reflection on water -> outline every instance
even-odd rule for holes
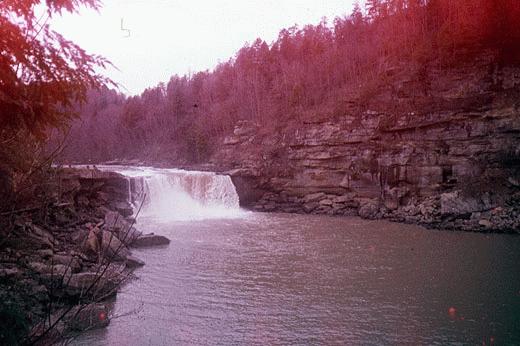
[[[248,213],[245,218],[237,219],[158,223],[151,218],[139,220],[141,230],[165,235],[173,239],[169,247],[133,251],[148,264],[136,272],[138,279],[126,285],[117,297],[115,315],[123,315],[113,320],[107,329],[90,332],[73,341],[74,345],[173,345],[182,344],[219,345],[447,345],[489,345],[492,338],[495,345],[520,345],[520,237],[429,231],[413,226],[366,221],[355,218]]]

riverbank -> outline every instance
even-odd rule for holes
[[[423,225],[433,228],[483,232],[520,233],[520,94],[520,67],[500,65],[493,51],[482,51],[475,59],[451,66],[442,66],[436,60],[426,63],[421,73],[411,70],[407,65],[389,67],[385,79],[364,102],[354,97],[348,99],[348,107],[340,113],[327,115],[309,114],[277,124],[277,128],[269,129],[257,122],[248,120],[239,121],[232,132],[225,136],[210,160],[214,166],[232,176],[242,201],[254,210],[339,215],[356,215],[370,219],[385,219]]]
[[[483,185],[482,181],[474,184],[452,184],[438,185],[427,194],[414,194],[409,191],[404,193],[402,189],[378,185],[370,185],[368,181],[363,181],[366,185],[348,188],[343,185],[323,187],[309,186],[278,186],[272,184],[280,184],[282,178],[270,177],[271,172],[249,167],[228,170],[221,165],[208,163],[195,165],[180,165],[179,169],[197,171],[216,172],[230,176],[239,197],[241,207],[253,211],[270,213],[274,212],[319,215],[344,216],[356,216],[370,220],[387,220],[400,223],[420,225],[432,229],[476,232],[483,233],[501,233],[520,234],[520,184],[514,176],[514,169],[504,171],[501,178],[493,184]],[[117,160],[101,164],[107,165],[169,168],[168,164],[135,160]],[[505,180],[506,173],[512,173]],[[283,181],[289,181],[289,176]]]
[[[131,247],[160,245],[170,243],[166,238],[149,235],[144,236],[135,227],[134,211],[128,200],[128,180],[117,173],[86,169],[59,169],[48,184],[54,188],[54,198],[38,206],[2,213],[3,235],[0,245],[0,291],[2,314],[8,323],[2,323],[1,344],[48,344],[58,340],[62,340],[82,331],[107,326],[110,320],[110,304],[105,303],[106,299],[114,296],[121,285],[133,277],[132,271],[145,263],[131,255]]]
[[[112,161],[111,164],[144,165],[214,171],[230,175],[239,195],[242,206],[255,211],[335,215],[357,215],[369,219],[382,219],[422,225],[431,228],[479,232],[520,233],[520,66],[501,64],[496,51],[483,50],[473,58],[453,65],[444,65],[437,59],[424,63],[420,70],[405,64],[388,65],[379,84],[373,85],[369,97],[361,98],[354,95],[345,95],[344,106],[335,111],[320,113],[302,111],[276,122],[276,127],[249,118],[236,121],[234,128],[221,134],[209,158],[192,165],[182,156],[170,159],[171,150],[153,152],[153,147],[143,149],[145,153],[132,153],[135,157]]]

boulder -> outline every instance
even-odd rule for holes
[[[31,270],[39,274],[41,278],[47,281],[57,281],[61,282],[61,281],[65,282],[69,280],[72,274],[72,270],[68,267],[64,265],[59,264],[53,265],[49,265],[39,262],[31,262],[27,264]]]
[[[104,304],[98,303],[93,303],[86,306],[81,307],[79,306],[73,309],[67,316],[67,329],[78,332],[107,327],[110,321],[109,316],[109,311],[108,307]]]
[[[85,272],[73,274],[68,281],[65,281],[67,287],[66,290],[69,295],[83,295],[88,293],[88,295],[101,294],[108,294],[112,292],[117,288],[118,284],[117,276],[111,271],[106,271],[104,275],[101,277],[101,272]],[[90,289],[90,291],[86,291]]]
[[[79,259],[70,255],[61,255],[57,254],[52,257],[51,262],[55,264],[59,264],[64,265],[70,267],[73,272],[79,272],[81,268],[81,263]]]
[[[115,210],[120,213],[123,217],[128,217],[132,215],[133,215],[133,209],[131,205],[127,202],[115,202],[113,206]]]
[[[314,202],[320,201],[320,200],[325,198],[326,196],[326,194],[321,192],[319,193],[317,193],[309,194],[304,197],[304,201],[305,203]]]
[[[113,211],[109,211],[105,214],[104,221],[104,227],[109,229],[126,230],[130,227],[130,225],[122,215],[118,212]]]
[[[468,214],[475,212],[481,211],[485,209],[484,205],[478,200],[472,197],[463,197],[459,191],[452,192],[446,193],[441,194],[440,202],[441,204],[441,215],[456,215],[458,216]]]
[[[142,232],[133,227],[119,231],[118,233],[118,237],[124,244],[128,246],[136,239],[142,235]]]
[[[29,236],[40,242],[42,246],[47,247],[52,249],[54,246],[55,240],[52,234],[46,230],[38,226],[31,224],[30,226],[29,224],[30,229]]]
[[[41,274],[50,274],[55,275],[64,276],[67,274],[71,275],[70,274],[70,268],[64,265],[60,264],[53,265],[49,265],[39,262],[30,262],[29,264],[28,262],[28,267],[35,272]]]
[[[164,236],[156,235],[152,233],[150,234],[143,235],[134,240],[131,245],[134,247],[148,247],[153,246],[168,245],[170,242],[170,240]]]
[[[145,265],[145,262],[144,262],[136,257],[132,256],[134,255],[129,255],[126,260],[126,267],[131,269],[133,268],[140,267]]]
[[[127,256],[129,255],[129,251],[123,243],[117,238],[115,234],[107,231],[102,231],[102,235],[101,248],[104,254],[108,259],[112,259],[116,261],[122,261],[126,260]]]
[[[303,208],[306,213],[310,213],[314,210],[319,206],[319,204],[315,202],[311,202],[309,203],[305,203],[303,206]]]
[[[332,201],[335,203],[344,203],[351,202],[355,196],[355,194],[345,194],[347,195],[343,195],[335,197],[334,197]]]
[[[361,206],[358,211],[359,216],[365,219],[375,219],[378,217],[379,211],[379,207],[377,203],[378,202],[370,201],[361,205]]]
[[[49,249],[41,249],[43,250],[39,250],[35,251],[35,255],[36,254],[42,258],[44,259],[48,259],[52,257],[54,253],[53,250]]]

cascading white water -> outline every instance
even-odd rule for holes
[[[133,186],[141,186],[145,199],[139,216],[152,217],[161,221],[178,221],[241,217],[243,213],[239,206],[239,198],[230,177],[209,172],[183,171],[185,170],[123,167],[105,167],[101,169],[116,171],[134,180]],[[137,200],[134,204],[138,207],[142,202]],[[135,182],[140,180],[139,185]],[[136,193],[141,191],[130,191]]]
[[[168,171],[154,174],[145,178],[146,193],[147,197],[142,212],[143,216],[153,216],[165,221],[186,220],[196,220],[214,218],[223,218],[236,217],[240,215],[239,200],[234,185],[229,177],[210,173],[179,171]]]

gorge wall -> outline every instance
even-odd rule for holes
[[[259,211],[274,211],[339,215],[359,215],[365,218],[386,218],[397,221],[418,223],[433,227],[477,231],[520,232],[520,68],[502,66],[492,52],[487,52],[475,60],[448,67],[433,62],[422,68],[413,70],[397,67],[388,68],[375,88],[359,97],[348,100],[344,111],[330,116],[296,119],[278,124],[275,131],[266,131],[263,126],[247,121],[238,122],[232,135],[225,138],[221,147],[212,158],[212,163],[232,176],[243,205]]]

